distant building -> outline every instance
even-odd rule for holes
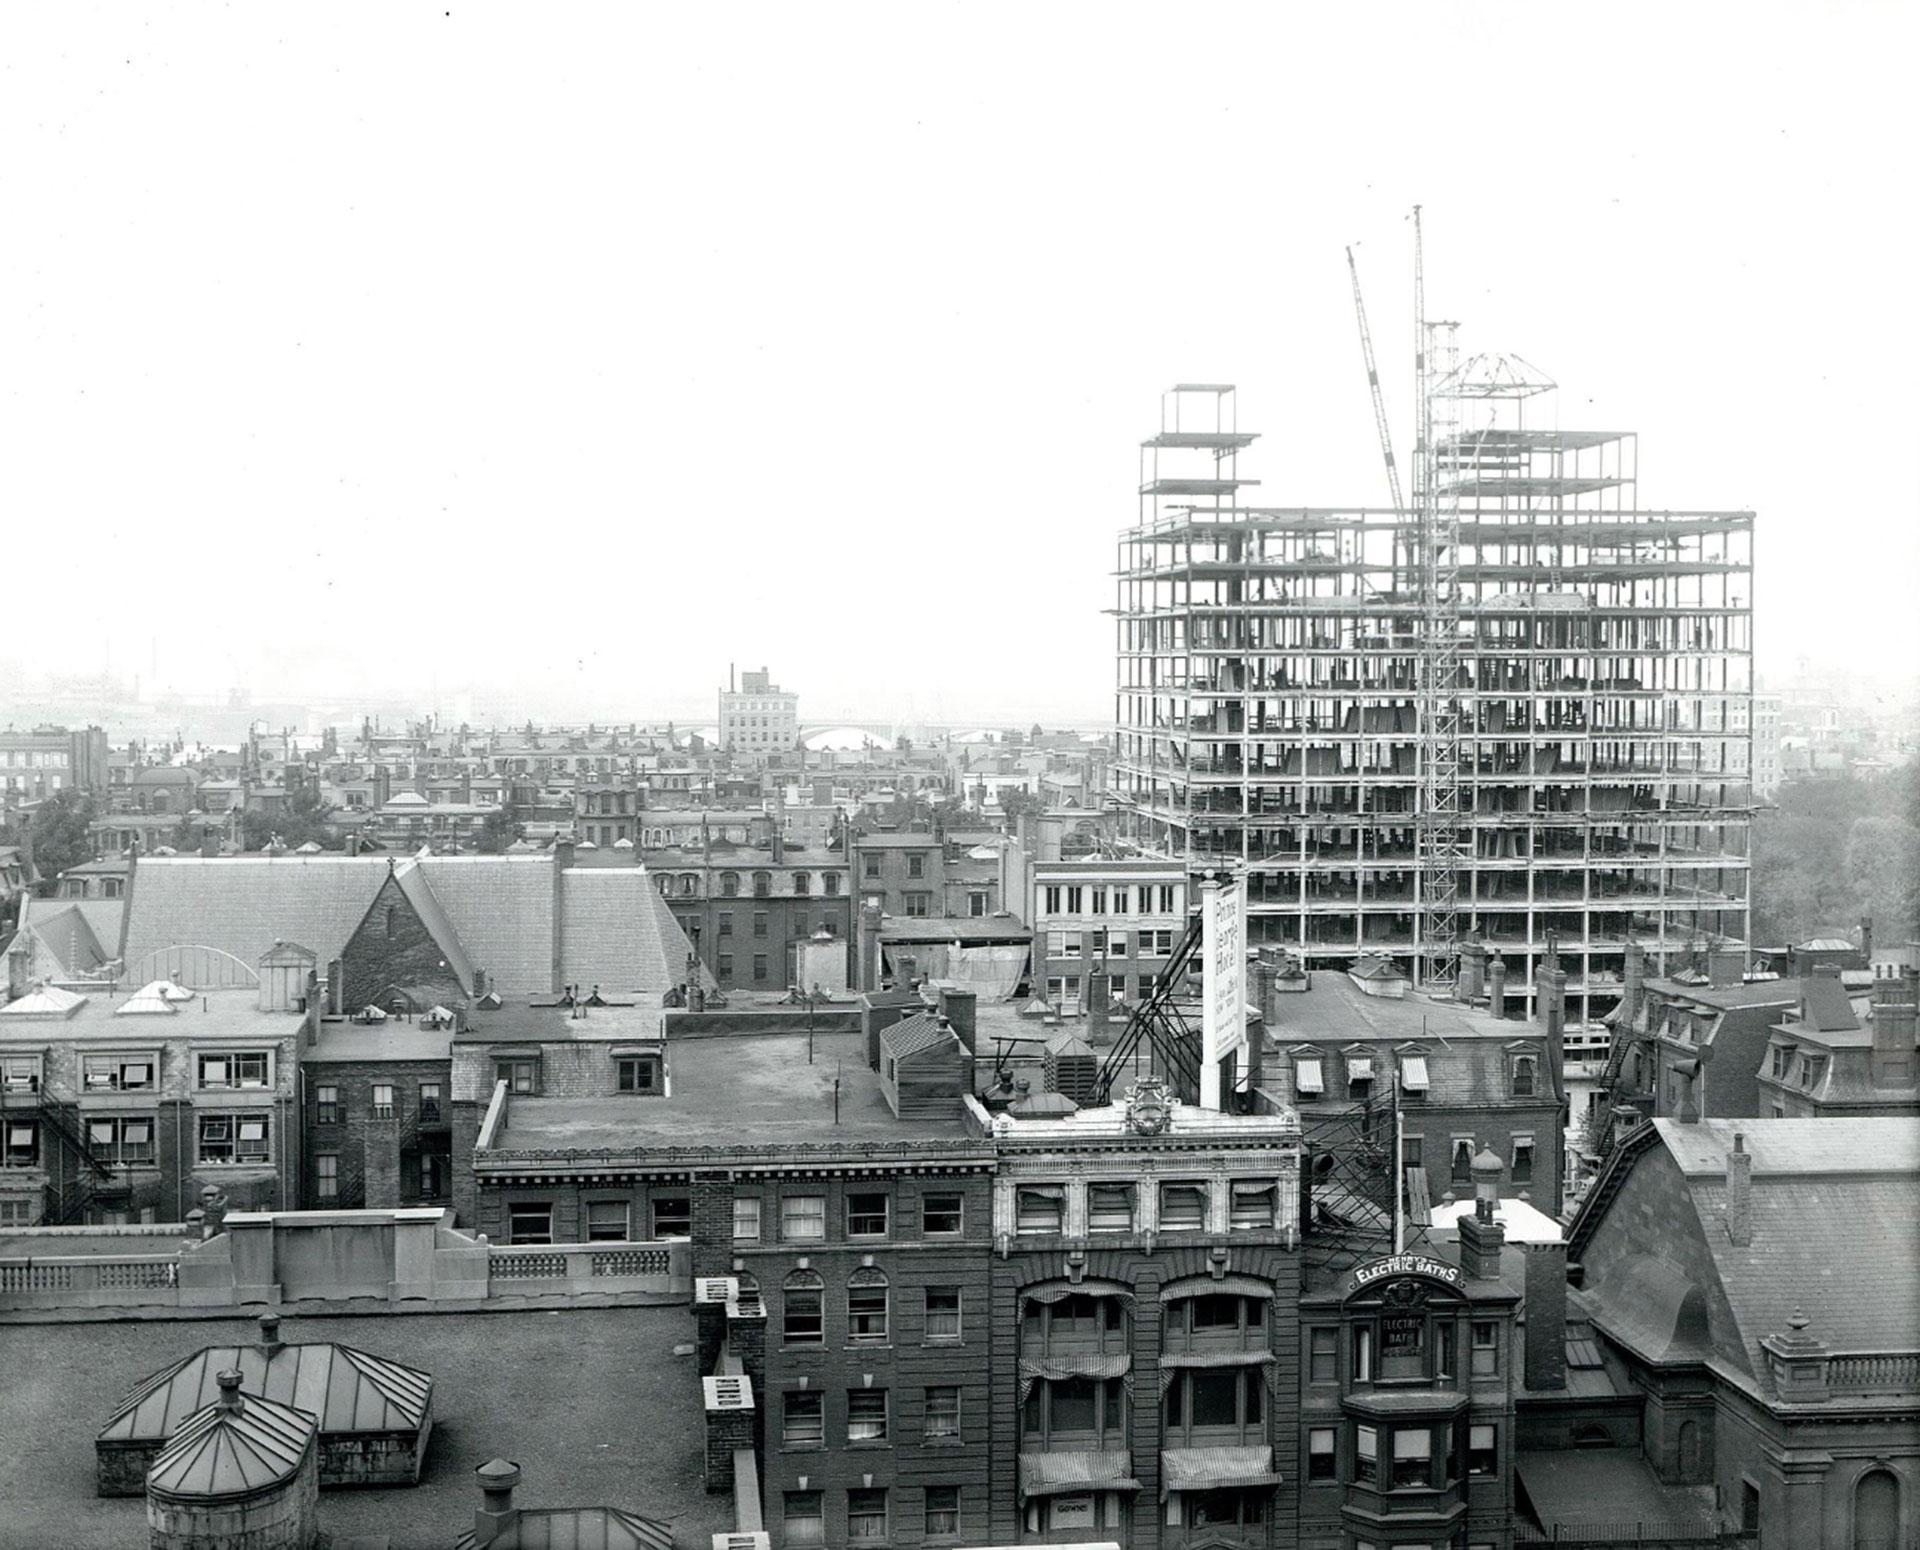
[[[97,727],[73,730],[64,727],[42,726],[25,732],[9,728],[0,731],[0,811],[11,812],[24,802],[37,802],[66,788],[104,792],[108,782],[108,747],[105,731]]]
[[[801,947],[822,932],[850,948],[854,935],[846,856],[837,851],[808,851],[772,843],[765,851],[727,847],[651,849],[642,853],[649,875],[687,938],[697,944],[699,957],[720,987],[779,992],[800,983]]]
[[[1920,970],[1909,969],[1899,977],[1875,979],[1864,1022],[1832,970],[1798,982],[1799,996],[1769,1028],[1763,1062],[1757,1071],[1757,1107],[1771,1118],[1920,1117],[1920,1076],[1917,1072],[1916,1003],[1920,1003]]]
[[[772,684],[767,668],[746,671],[740,674],[739,685],[719,692],[719,740],[722,750],[763,756],[792,750],[798,738],[798,695]]]
[[[1063,1015],[1080,1015],[1085,1009],[1091,976],[1105,975],[1110,999],[1132,1003],[1141,997],[1164,967],[1188,922],[1187,872],[1183,863],[1142,858],[1111,860],[1090,857],[1077,861],[1041,861],[1020,868],[1024,893],[1021,907],[1034,929],[1032,987]]]
[[[1760,801],[1770,801],[1777,795],[1783,780],[1782,751],[1782,724],[1783,700],[1781,695],[1756,693],[1752,700],[1752,746],[1754,795]]]

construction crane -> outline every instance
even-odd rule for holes
[[[1392,445],[1391,431],[1378,371],[1353,249],[1350,244],[1346,249],[1361,344],[1380,448],[1388,481],[1392,506],[1396,513],[1405,510],[1400,480]]]
[[[1462,820],[1461,743],[1462,649],[1459,606],[1459,502],[1457,492],[1440,479],[1450,437],[1457,432],[1457,384],[1451,381],[1457,324],[1426,318],[1421,207],[1413,208],[1416,348],[1416,417],[1415,504],[1420,615],[1419,664],[1420,789],[1418,823],[1420,896],[1416,932],[1417,979],[1429,989],[1447,990],[1458,976],[1458,879],[1467,844]]]

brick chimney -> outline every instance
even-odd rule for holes
[[[1752,1240],[1752,1156],[1745,1150],[1744,1133],[1735,1132],[1732,1152],[1728,1155],[1725,1192],[1725,1225],[1730,1244],[1740,1248],[1750,1247]]]
[[[30,992],[29,972],[31,957],[31,947],[24,939],[26,933],[18,933],[8,953],[8,970],[7,1001],[18,1000]]]
[[[1646,958],[1644,946],[1636,942],[1630,942],[1626,945],[1623,970],[1623,1016],[1630,1021],[1638,1015],[1644,991]]]
[[[1491,1151],[1483,1149],[1473,1160],[1471,1167],[1475,1196],[1473,1214],[1460,1217],[1457,1227],[1461,1269],[1467,1278],[1473,1280],[1494,1280],[1499,1278],[1501,1256],[1504,1245],[1504,1229],[1495,1217],[1502,1163]]]
[[[1530,1247],[1525,1253],[1525,1336],[1524,1355],[1526,1388],[1533,1391],[1558,1391],[1566,1388],[1565,1342],[1567,1271],[1565,1242]]]
[[[1496,1018],[1503,1018],[1505,1014],[1505,989],[1508,970],[1497,948],[1493,953],[1487,967],[1487,992],[1490,1014]]]
[[[1736,987],[1744,983],[1745,965],[1744,948],[1716,947],[1710,950],[1708,957],[1708,969],[1710,985],[1716,988]]]
[[[517,1522],[518,1511],[513,1504],[514,1491],[521,1478],[521,1469],[516,1463],[496,1458],[476,1468],[475,1474],[483,1494],[483,1506],[475,1511],[473,1542],[476,1550],[483,1550]]]
[[[1485,992],[1487,961],[1487,948],[1476,932],[1461,948],[1460,969],[1456,985],[1456,998],[1463,1002],[1476,1002]]]
[[[1872,988],[1870,1069],[1872,1086],[1900,1088],[1914,1085],[1917,1027],[1917,1016],[1920,1012],[1920,969],[1906,968],[1896,977],[1875,980]]]

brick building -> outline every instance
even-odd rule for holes
[[[381,1023],[328,1017],[319,1023],[316,1038],[301,1051],[305,1209],[377,1208],[452,1204],[454,1193],[451,1029],[433,1020],[393,1018]]]
[[[762,756],[790,751],[798,739],[797,693],[782,690],[772,682],[767,668],[742,672],[737,690],[732,681],[718,696],[718,727],[720,747],[726,751]]]
[[[0,1006],[0,1117],[6,1145],[0,1160],[0,1220],[20,1225],[183,1220],[208,1186],[222,1193],[234,1209],[292,1209],[301,1199],[297,1071],[306,1017],[270,985],[193,994],[167,982],[155,982],[127,995],[106,989],[80,994],[44,986]]]
[[[1147,859],[1112,860],[1090,857],[1076,861],[1039,861],[1021,867],[1026,916],[1035,931],[1031,986],[1065,1016],[1083,1014],[1091,976],[1105,974],[1111,997],[1131,1004],[1141,997],[1163,968],[1188,923],[1187,873],[1182,863]]]
[[[850,945],[854,933],[846,856],[836,851],[793,849],[775,841],[764,851],[715,846],[692,850],[657,849],[644,853],[647,868],[685,938],[697,945],[699,958],[721,988],[780,992],[800,982],[801,947],[821,932]]]

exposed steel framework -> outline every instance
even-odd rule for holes
[[[1310,966],[1340,967],[1365,952],[1387,953],[1429,987],[1450,984],[1460,944],[1474,931],[1504,958],[1518,992],[1555,935],[1570,971],[1569,1018],[1602,1016],[1618,995],[1627,941],[1660,953],[1747,940],[1753,517],[1751,513],[1638,509],[1634,434],[1557,428],[1552,381],[1515,356],[1456,357],[1454,324],[1429,321],[1421,308],[1413,500],[1403,509],[1255,506],[1238,464],[1257,436],[1239,429],[1231,385],[1185,384],[1164,394],[1160,430],[1142,443],[1138,517],[1117,545],[1115,788],[1131,841],[1201,871],[1229,865],[1247,874],[1252,939],[1292,946]]]

